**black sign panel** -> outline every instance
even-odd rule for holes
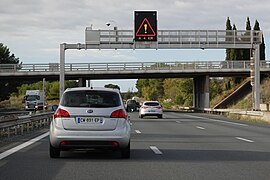
[[[135,36],[135,41],[157,41],[157,12],[155,11],[136,11],[134,12],[135,26],[135,32],[134,30]]]

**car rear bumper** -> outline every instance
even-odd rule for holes
[[[164,113],[161,111],[150,112],[146,111],[142,111],[141,110],[140,115],[147,116],[154,116],[161,115]]]
[[[147,114],[142,114],[140,115],[147,116],[159,116],[163,114],[161,113],[145,113]]]
[[[83,141],[73,140],[71,141],[61,141],[60,144],[60,149],[63,150],[72,150],[83,149],[81,150],[88,149],[119,149],[120,147],[118,142],[116,141],[92,141],[94,140],[88,141]]]
[[[120,129],[121,128],[116,128],[115,130],[111,131],[77,131],[67,130],[57,127],[52,128],[52,126],[51,125],[50,136],[50,142],[53,147],[63,149],[61,150],[76,149],[86,149],[93,148],[97,149],[103,148],[101,149],[114,148],[123,148],[127,146],[130,140],[130,127],[128,126],[125,127]]]

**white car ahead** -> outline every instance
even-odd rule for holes
[[[163,111],[162,107],[158,101],[145,101],[140,108],[139,115],[140,118],[142,118],[146,116],[157,116],[158,118],[162,118],[163,116]]]
[[[60,157],[60,152],[67,150],[86,149],[84,150],[93,149],[107,149],[120,150],[122,158],[130,158],[130,136],[131,130],[129,121],[127,118],[127,114],[119,91],[106,88],[88,88],[82,87],[80,88],[74,88],[68,89],[64,92],[57,110],[55,111],[53,119],[50,125],[50,158],[56,158]]]

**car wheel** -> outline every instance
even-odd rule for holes
[[[59,158],[60,156],[60,150],[54,147],[50,144],[50,157],[53,158]]]
[[[158,115],[158,118],[162,119],[163,116],[162,115]]]
[[[121,157],[125,159],[129,159],[130,157],[130,141],[128,145],[128,146],[122,149],[121,150]]]
[[[143,118],[145,116],[141,115],[140,114],[140,118]]]

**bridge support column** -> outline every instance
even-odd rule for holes
[[[193,106],[196,108],[208,108],[210,107],[209,94],[209,76],[198,76],[200,77],[195,77],[193,80]]]
[[[255,49],[253,49],[252,54],[255,61],[254,64],[255,68],[254,66],[255,73],[254,82],[252,89],[253,99],[253,110],[258,111],[260,111],[260,99],[261,101],[260,94],[260,45],[255,45]]]
[[[59,79],[60,83],[60,89],[59,87],[60,94],[59,94],[60,96],[59,98],[60,100],[65,89],[64,85],[65,77],[65,56],[66,44],[60,44],[60,81]]]
[[[86,87],[86,79],[84,78],[79,78],[79,87]]]

